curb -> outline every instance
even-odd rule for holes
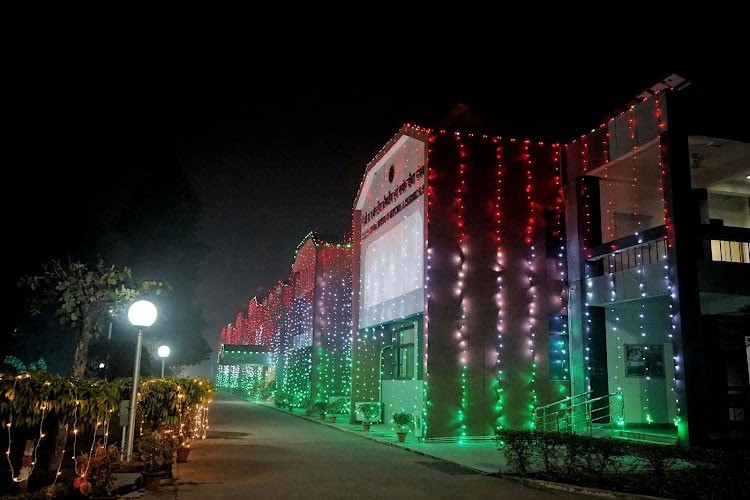
[[[600,497],[627,500],[668,500],[663,497],[658,497],[593,488],[586,487],[544,480],[533,479],[503,474],[495,474],[498,477],[521,483],[534,488],[553,492],[562,491],[573,493],[577,493]]]

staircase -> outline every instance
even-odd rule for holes
[[[575,434],[584,434],[594,437],[604,437],[657,444],[671,445],[677,443],[676,426],[665,424],[624,424],[624,399],[622,393],[618,392],[591,399],[591,391],[560,400],[534,409],[535,430],[550,432],[559,432]]]

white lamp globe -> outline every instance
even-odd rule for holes
[[[132,325],[140,327],[146,327],[150,326],[155,322],[157,315],[157,310],[154,304],[146,300],[140,300],[133,303],[128,310],[128,319]]]
[[[164,345],[159,347],[157,352],[159,357],[164,358],[168,357],[170,354],[170,350],[169,346]]]

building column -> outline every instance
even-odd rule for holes
[[[672,287],[673,316],[672,323],[676,370],[675,393],[678,416],[678,439],[681,444],[704,445],[708,443],[710,405],[708,375],[705,361],[697,262],[699,244],[693,237],[696,224],[700,224],[700,213],[692,195],[692,187],[685,111],[681,102],[683,96],[677,92],[668,92],[666,96],[668,115],[668,127],[660,133],[660,142],[664,184],[664,202],[667,231],[667,252],[669,264],[669,276]]]

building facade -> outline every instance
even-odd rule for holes
[[[646,93],[629,108],[573,142],[563,145],[404,125],[366,167],[353,209],[352,245],[328,243],[311,233],[299,244],[289,277],[222,330],[220,342],[234,346],[248,344],[267,347],[271,364],[262,377],[276,379],[276,389],[293,406],[348,397],[351,423],[358,421],[358,403],[379,402],[381,423],[390,424],[393,413],[406,412],[415,416],[415,436],[430,441],[463,441],[493,438],[498,429],[591,430],[595,424],[623,437],[641,438],[652,430],[687,445],[706,445],[748,439],[750,339],[750,144],[691,133],[685,92],[661,85]]]
[[[311,233],[299,244],[289,278],[292,295],[290,307],[285,316],[286,326],[278,356],[280,369],[277,374],[277,384],[290,400],[292,406],[301,407],[309,400],[329,401],[333,398],[348,398],[350,393],[349,369],[350,358],[352,276],[352,248],[350,244],[330,243]]]
[[[352,402],[381,402],[381,419],[387,423],[395,411],[415,414],[418,435],[428,440],[462,440],[491,437],[498,428],[546,428],[572,430],[601,425],[626,438],[652,431],[670,435],[684,444],[705,445],[732,439],[747,439],[750,276],[750,144],[689,133],[684,93],[664,87],[643,97],[637,104],[566,146],[404,126],[368,165],[354,206],[354,287],[352,363]]]
[[[309,400],[329,401],[333,398],[348,398],[350,391],[349,377],[351,324],[351,286],[352,246],[348,243],[331,243],[310,232],[298,246],[288,279],[278,282],[260,302],[255,297],[250,300],[246,314],[239,313],[234,324],[229,324],[222,329],[219,339],[219,365],[217,386],[241,391],[246,396],[257,397],[268,394],[259,388],[272,383],[277,397],[293,407],[304,407]],[[268,366],[247,363],[233,363],[242,356],[223,354],[245,352],[267,352]]]
[[[565,204],[570,283],[570,326],[573,395],[590,392],[593,399],[621,393],[624,402],[623,427],[676,427],[680,441],[701,446],[728,439],[747,438],[748,384],[747,338],[750,333],[747,308],[750,300],[750,144],[690,134],[687,124],[685,96],[679,91],[661,90],[566,147],[566,169]]]
[[[423,129],[408,125],[402,128],[368,166],[354,206],[354,290],[352,358],[352,402],[380,401],[385,423],[395,411],[415,414],[418,435],[427,439],[468,439],[493,436],[496,428],[532,428],[531,409],[549,399],[568,395],[568,367],[565,363],[566,328],[565,257],[559,145]]]

